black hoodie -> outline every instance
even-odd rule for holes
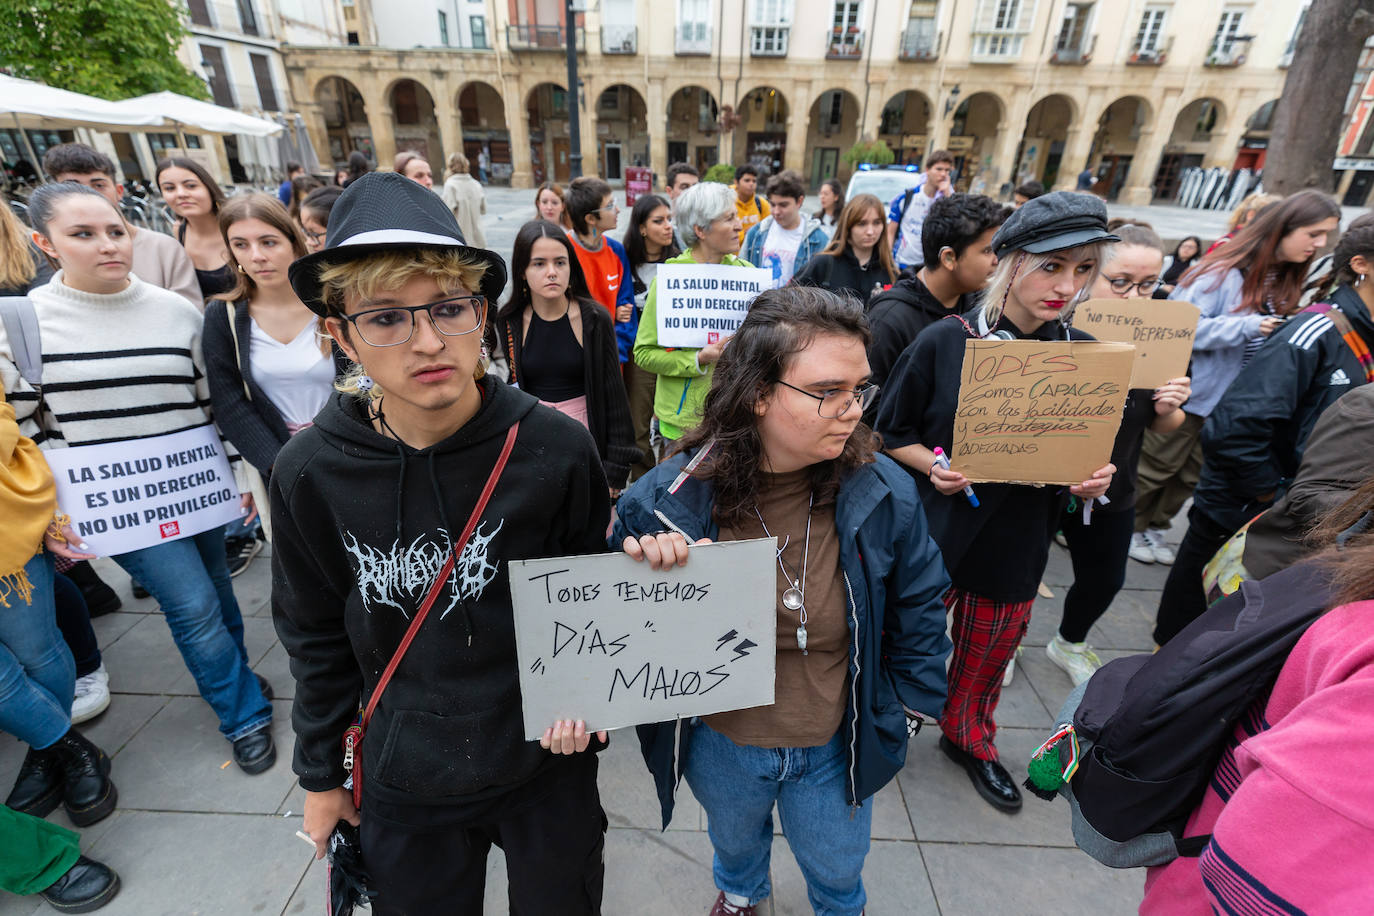
[[[609,513],[601,461],[585,427],[518,390],[489,378],[479,383],[484,400],[477,414],[447,440],[419,452],[375,432],[358,398],[335,394],[310,427],[293,438],[280,451],[270,483],[274,527],[272,615],[297,683],[292,719],[297,738],[293,766],[306,790],[321,791],[343,785],[341,738],[390,660],[449,550],[448,532],[461,533],[512,424],[521,422],[514,450],[482,518],[457,565],[453,583],[443,591],[390,682],[370,724],[362,752],[367,791],[382,800],[402,804],[468,804],[496,797],[565,760],[524,739],[507,563],[514,559],[605,552]]]
[[[904,276],[889,289],[870,300],[868,317],[872,334],[868,355],[873,385],[885,386],[898,358],[925,328],[948,315],[961,315],[973,308],[975,296],[968,294],[961,296],[954,309],[947,309],[928,289],[916,273]],[[881,393],[865,413],[865,422],[874,426]]]
[[[1320,414],[1343,394],[1368,382],[1366,370],[1329,317],[1318,309],[1297,314],[1269,337],[1229,386],[1208,417],[1202,435],[1204,462],[1194,494],[1194,505],[1215,521],[1235,531],[1269,505],[1275,492],[1287,486],[1296,475],[1308,437]],[[1345,316],[1367,351],[1374,348],[1374,321],[1360,296],[1348,286],[1340,286],[1328,301]]]
[[[892,285],[892,278],[888,275],[876,248],[866,265],[860,265],[852,248],[847,246],[841,255],[819,254],[810,259],[794,278],[794,282],[800,285],[817,286],[841,293],[847,291],[866,304],[870,302],[876,287],[884,288]]]

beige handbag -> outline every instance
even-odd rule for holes
[[[270,543],[272,539],[270,502],[261,473],[245,458],[241,457],[249,482],[250,490],[257,508],[260,521],[265,538]],[[226,303],[229,328],[234,345],[235,365],[241,367],[240,347],[236,327],[236,303]],[[245,396],[251,403],[252,397],[246,379],[241,375]]]

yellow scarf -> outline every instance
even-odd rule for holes
[[[23,568],[42,547],[43,535],[56,510],[56,487],[50,470],[38,447],[28,438],[20,434],[14,411],[0,392],[0,519],[5,520],[0,526],[0,606],[10,607],[9,596],[15,595],[27,604],[31,599],[32,586]]]

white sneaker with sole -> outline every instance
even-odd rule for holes
[[[1164,565],[1172,565],[1175,560],[1175,552],[1166,544],[1163,530],[1151,528],[1144,532],[1145,539],[1149,545],[1154,561]]]
[[[78,724],[91,720],[107,709],[110,703],[109,677],[103,662],[99,668],[90,674],[76,679],[74,699],[71,712],[71,724]]]
[[[1153,550],[1145,532],[1133,533],[1128,554],[1130,558],[1144,564],[1152,564],[1156,561]]]
[[[1051,661],[1067,673],[1076,687],[1090,678],[1095,671],[1101,667],[1101,661],[1089,645],[1085,642],[1068,643],[1057,632],[1046,647],[1046,654]]]

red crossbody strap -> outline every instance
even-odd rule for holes
[[[362,716],[361,724],[364,731],[388,683],[453,571],[456,559],[465,548],[481,517],[497,484],[515,444],[519,425],[518,421],[510,427],[501,452],[490,474],[475,506],[459,538],[450,552],[436,580],[429,590],[388,665],[381,675]]]

